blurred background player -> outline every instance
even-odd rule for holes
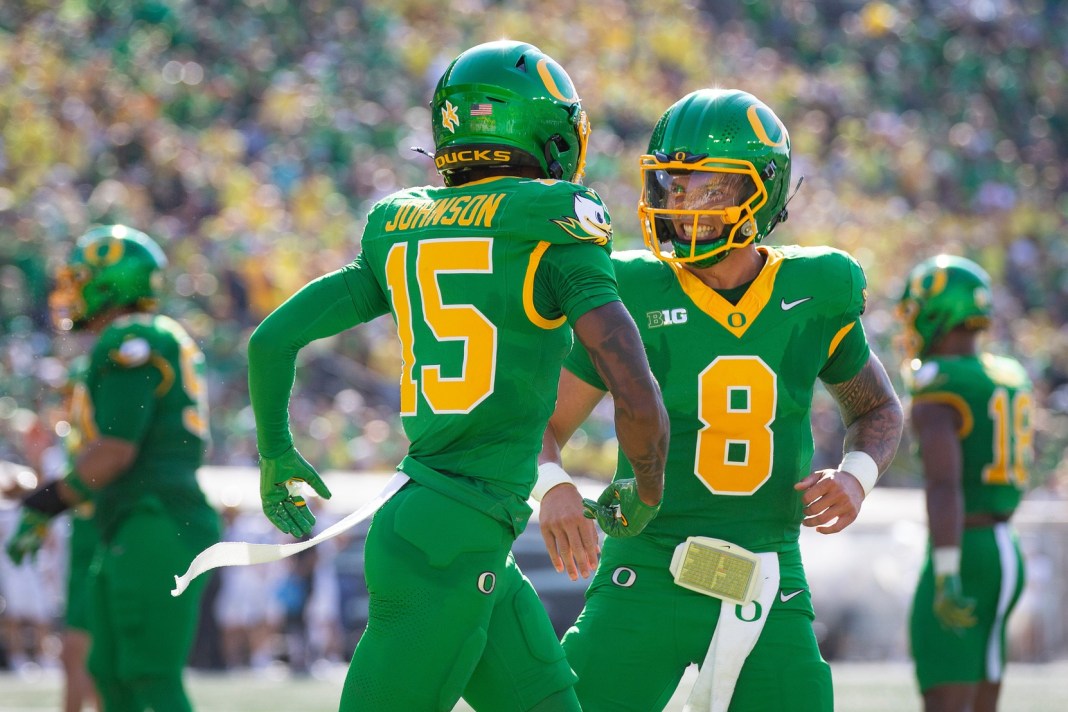
[[[166,258],[157,244],[145,234],[119,224],[92,229],[79,239],[59,272],[49,304],[58,330],[85,330],[95,336],[84,380],[75,391],[72,421],[84,438],[69,474],[39,489],[23,500],[19,524],[6,549],[16,563],[38,551],[52,517],[91,498],[100,538],[91,571],[89,628],[91,643],[88,665],[107,712],[185,712],[192,709],[182,683],[182,670],[193,640],[203,582],[198,582],[192,596],[175,598],[168,595],[174,571],[184,570],[197,552],[219,539],[219,521],[195,479],[208,442],[206,392],[203,381],[203,356],[179,323],[154,311]]]
[[[446,186],[406,189],[380,200],[369,213],[357,260],[305,286],[261,323],[249,343],[249,382],[261,460],[261,494],[265,513],[283,532],[305,536],[314,522],[302,497],[290,493],[292,483],[305,481],[324,497],[330,493],[316,472],[294,449],[287,413],[297,352],[309,343],[390,312],[397,325],[403,363],[400,383],[401,413],[411,446],[398,468],[412,479],[376,513],[364,545],[370,618],[352,659],[340,701],[342,710],[448,710],[462,696],[477,710],[578,710],[573,676],[542,604],[509,551],[532,511],[526,501],[534,482],[542,433],[554,402],[560,366],[576,334],[591,353],[616,398],[616,431],[636,476],[622,492],[621,511],[636,534],[655,513],[661,496],[667,420],[634,323],[620,304],[610,261],[611,220],[597,193],[571,181],[582,177],[589,126],[573,83],[563,68],[533,45],[505,40],[476,46],[453,59],[438,82],[431,105],[436,164]]]
[[[8,668],[26,678],[55,663],[55,650],[49,651],[48,640],[53,637],[52,622],[59,611],[62,593],[62,560],[58,537],[49,537],[37,561],[16,563],[4,557],[0,557],[0,600],[3,614],[0,618],[0,645],[4,650]],[[0,507],[0,535],[5,541],[15,530],[18,523],[18,511],[5,501]],[[5,498],[25,494],[25,490],[13,488],[2,493]]]
[[[64,626],[61,636],[61,661],[65,678],[64,695],[64,712],[81,712],[87,705],[99,710],[99,699],[87,663],[91,643],[90,624],[90,569],[99,541],[99,535],[93,516],[93,506],[91,500],[71,508],[70,520],[71,524],[68,545],[66,601],[64,616]]]
[[[977,340],[991,322],[992,294],[989,276],[978,264],[960,257],[941,254],[917,265],[908,276],[899,311],[905,330],[906,362],[905,376],[911,398],[910,420],[924,474],[929,531],[928,555],[915,592],[910,623],[911,648],[926,712],[994,712],[1006,659],[1006,625],[1024,585],[1024,566],[1018,538],[1009,521],[1027,485],[1032,464],[1033,393],[1029,375],[1014,358],[981,352]]]
[[[864,499],[895,454],[902,429],[902,410],[881,362],[869,349],[861,319],[866,303],[866,276],[850,255],[830,247],[757,246],[786,216],[792,152],[786,128],[767,105],[744,91],[711,89],[689,93],[661,115],[641,162],[642,193],[639,210],[648,251],[619,252],[612,258],[623,302],[637,323],[671,420],[671,437],[662,510],[638,537],[607,540],[581,616],[562,641],[579,681],[576,688],[585,711],[662,710],[691,662],[702,666],[688,710],[833,710],[832,680],[812,630],[813,612],[798,541],[802,523],[828,535],[853,523]],[[676,548],[691,536],[720,539],[759,554],[763,587],[760,597],[744,606],[676,585],[669,568]],[[583,518],[580,496],[558,465],[543,466],[536,493],[542,494],[540,525],[556,569],[585,575],[597,562],[597,534]],[[558,402],[546,435],[546,450],[558,462],[557,444],[564,444],[606,393],[605,386],[587,353],[576,345],[561,374]],[[837,402],[846,427],[843,459],[836,469],[811,471],[813,448],[810,411],[816,381],[821,381]],[[629,462],[620,457],[615,478],[630,478]]]
[[[99,533],[93,517],[94,507],[92,499],[70,508],[70,529],[67,541],[67,571],[64,626],[61,636],[61,660],[64,676],[64,712],[81,712],[87,705],[99,710],[99,699],[87,665],[91,637],[89,631],[90,569],[99,541]],[[68,422],[74,423],[64,441],[64,450],[67,455],[64,464],[65,472],[82,447],[84,434],[77,426],[77,420],[84,407],[84,387],[77,385],[85,381],[88,358],[80,355],[71,362],[64,392]]]
[[[273,562],[255,566],[221,567],[216,574],[219,578],[219,591],[213,603],[213,613],[221,631],[220,635],[223,661],[228,670],[238,670],[249,667],[258,671],[266,669],[274,659],[277,639],[281,627],[283,612],[276,593],[286,568],[284,562]],[[274,544],[281,536],[258,512],[242,511],[237,507],[229,507],[223,510],[224,529],[222,538],[226,541],[241,541],[260,544]]]

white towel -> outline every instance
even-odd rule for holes
[[[754,603],[738,606],[723,602],[714,634],[697,678],[684,707],[684,712],[727,712],[743,664],[757,642],[779,590],[779,565],[777,552],[760,553],[762,582],[761,593]]]
[[[197,576],[216,567],[250,565],[281,560],[328,540],[348,530],[369,517],[376,511],[410,479],[404,472],[397,472],[374,498],[355,511],[326,529],[310,540],[278,545],[241,542],[218,542],[196,556],[184,574],[175,577],[176,587],[170,592],[173,597],[179,596]]]

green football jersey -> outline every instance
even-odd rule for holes
[[[480,479],[521,500],[526,500],[536,478],[536,460],[544,428],[554,406],[560,366],[573,341],[565,322],[618,298],[610,257],[611,219],[596,192],[570,182],[513,178],[488,179],[452,188],[421,187],[397,193],[379,202],[369,214],[359,258],[345,269],[346,282],[362,322],[390,311],[397,325],[403,361],[400,388],[401,417],[411,447],[402,469],[418,480],[425,476],[419,465],[450,478],[458,476]]]
[[[809,473],[814,446],[809,418],[816,379],[836,384],[854,377],[867,361],[869,350],[859,317],[864,309],[866,281],[861,267],[847,254],[830,248],[760,246],[767,263],[735,306],[680,266],[664,263],[647,251],[618,253],[613,256],[621,297],[639,327],[653,372],[660,385],[672,427],[662,507],[641,537],[608,540],[605,547],[638,555],[652,543],[668,552],[689,536],[700,535],[724,539],[754,551],[782,551],[796,547],[802,518],[801,494],[792,487]],[[564,365],[576,375],[598,388],[605,389],[583,349],[577,346]],[[620,452],[615,478],[634,476],[628,462]]]
[[[1032,384],[1024,368],[1015,359],[987,354],[974,356],[933,357],[925,361],[914,361],[907,377],[912,402],[925,401],[947,404],[959,413],[962,423],[958,436],[961,444],[964,506],[966,513],[1012,513],[1017,506],[1028,481],[1033,458],[1033,402]]]
[[[218,519],[195,480],[208,442],[207,402],[203,356],[191,337],[170,317],[152,314],[138,314],[117,318],[101,334],[93,348],[84,381],[76,387],[72,412],[83,443],[105,436],[133,442],[139,447],[137,457],[126,471],[98,492],[94,500],[96,520],[104,537],[108,539],[123,516],[141,504],[162,508],[174,518],[192,540],[210,544],[217,539]]]

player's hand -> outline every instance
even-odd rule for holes
[[[577,580],[579,573],[585,579],[596,566],[601,551],[596,526],[586,515],[582,497],[575,486],[569,483],[561,483],[549,490],[541,500],[539,518],[541,532],[550,558],[557,572],[566,571],[571,580]]]
[[[974,614],[976,600],[964,596],[959,573],[935,577],[935,593],[933,607],[935,615],[943,627],[959,634],[963,633],[964,629],[970,628],[977,624]]]
[[[812,473],[794,485],[794,489],[803,492],[802,498],[804,518],[802,522],[805,526],[816,527],[816,531],[823,534],[831,534],[843,530],[857,519],[864,497],[864,491],[860,483],[852,474],[832,469],[825,469]]]
[[[27,555],[32,560],[42,545],[47,535],[49,523],[52,517],[36,509],[24,506],[20,510],[19,520],[14,533],[6,544],[6,551],[11,560],[18,566]]]
[[[293,447],[275,458],[260,457],[260,490],[262,507],[266,516],[279,530],[298,538],[310,534],[316,521],[303,496],[299,494],[300,483],[305,482],[320,496],[326,499],[331,498],[331,493],[314,468]]]
[[[602,493],[596,502],[589,499],[582,499],[585,510],[584,516],[591,519],[596,519],[600,527],[608,536],[619,537],[637,536],[658,513],[660,505],[651,506],[642,501],[638,494],[637,481],[633,478],[614,481]]]

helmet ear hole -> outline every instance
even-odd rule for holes
[[[565,139],[559,134],[554,134],[544,143],[544,155],[548,173],[548,177],[557,180],[562,178],[564,171],[563,167],[558,159],[560,155],[568,151],[569,145]]]
[[[661,243],[672,241],[679,239],[678,233],[672,220],[668,218],[660,217],[655,217],[658,238]]]

